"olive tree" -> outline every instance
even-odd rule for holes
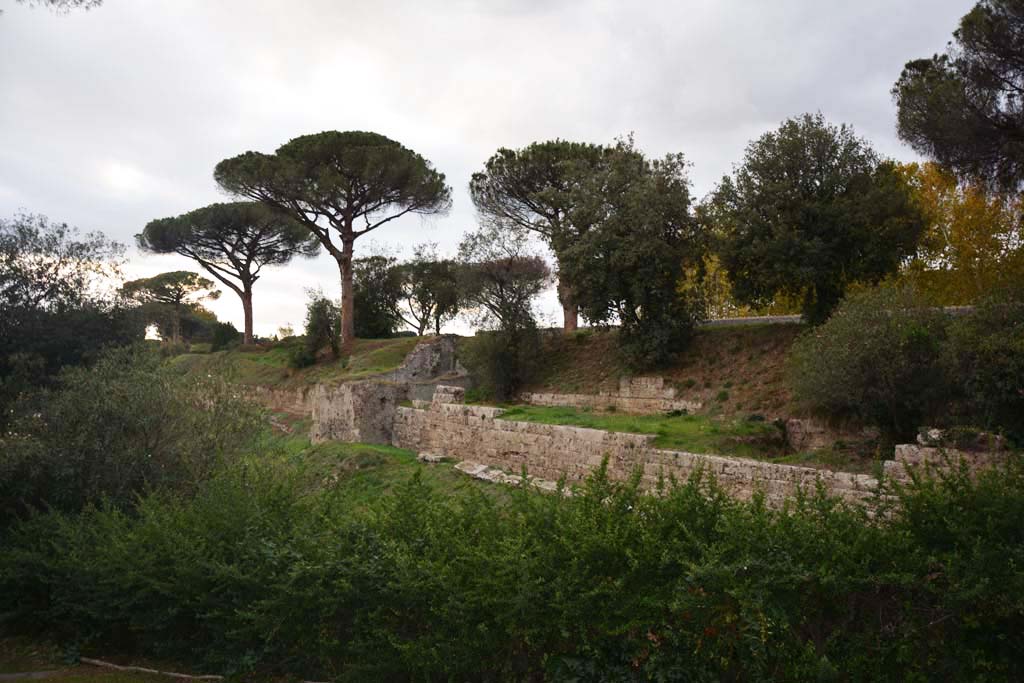
[[[342,287],[341,332],[343,349],[349,351],[355,338],[354,313],[353,260],[355,240],[407,214],[431,215],[447,211],[451,203],[451,194],[444,175],[433,168],[429,161],[395,141],[376,133],[353,131],[343,132],[330,131],[294,138],[272,154],[250,151],[218,163],[213,176],[222,187],[232,193],[259,201],[287,214],[304,225],[338,263]]]
[[[258,202],[217,203],[176,217],[152,220],[135,239],[141,250],[156,253],[175,253],[194,260],[215,278],[238,295],[242,302],[244,319],[244,342],[249,345],[253,339],[253,285],[260,278],[263,267],[284,265],[297,255],[314,256],[318,245],[306,228],[293,219]]]

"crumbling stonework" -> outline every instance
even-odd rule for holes
[[[696,412],[703,406],[700,402],[677,399],[675,387],[665,387],[663,377],[625,377],[620,380],[618,392],[601,392],[593,394],[525,393],[521,400],[534,405],[549,406],[562,406],[606,410],[610,408],[627,413],[651,413],[675,411]]]
[[[306,387],[291,389],[272,389],[260,386],[254,386],[245,388],[245,393],[249,398],[273,411],[300,416],[308,416],[312,413],[314,387]]]
[[[951,448],[924,446],[917,444],[901,444],[895,446],[893,460],[884,462],[884,472],[887,477],[903,480],[907,479],[911,470],[944,469],[966,466],[969,471],[976,472],[982,469],[1005,464],[1008,454],[1004,452],[967,452]]]
[[[763,491],[770,502],[776,503],[796,493],[798,487],[813,488],[819,481],[833,493],[849,501],[864,501],[871,497],[878,481],[871,476],[768,463],[759,461],[658,449],[653,446],[654,436],[611,432],[584,428],[497,419],[503,411],[498,408],[435,402],[429,408],[397,407],[392,438],[393,445],[415,451],[422,451],[503,470],[518,475],[524,466],[532,477],[554,482],[564,475],[570,483],[580,481],[601,464],[607,455],[609,476],[616,479],[627,479],[637,467],[643,468],[642,483],[652,489],[660,476],[684,479],[699,469],[714,475],[723,487],[738,498],[748,498],[757,490]]]
[[[869,442],[879,437],[877,429],[868,428],[852,429],[831,426],[819,420],[807,418],[791,418],[785,421],[785,431],[787,444],[794,452],[804,452],[815,451],[831,448],[838,442],[855,443]]]
[[[407,399],[408,390],[407,385],[371,380],[345,383],[334,387],[317,385],[312,404],[313,425],[310,439],[315,443],[331,440],[351,442],[386,444],[391,442],[396,409],[399,403]]]

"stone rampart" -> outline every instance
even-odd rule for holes
[[[594,394],[527,393],[522,396],[522,400],[533,405],[550,406],[561,406],[602,410],[612,409],[628,413],[650,413],[676,411],[695,412],[703,407],[700,402],[677,399],[675,387],[666,387],[662,377],[633,377],[620,379],[618,391],[614,392],[604,391]]]
[[[660,476],[684,479],[700,468],[714,475],[724,488],[739,498],[747,498],[760,489],[773,504],[796,493],[798,487],[813,488],[819,480],[833,493],[849,501],[865,501],[877,486],[877,480],[871,476],[776,464],[758,461],[659,449],[653,445],[654,436],[612,432],[576,427],[498,419],[503,411],[498,408],[435,402],[426,407],[398,407],[395,412],[392,445],[416,451],[424,451],[458,460],[466,460],[518,474],[525,465],[530,476],[555,481],[564,474],[569,482],[578,482],[599,466],[604,457],[608,457],[609,476],[624,480],[638,467],[643,467],[643,485],[652,489]]]

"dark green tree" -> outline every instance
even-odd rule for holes
[[[182,319],[186,310],[198,306],[202,301],[217,299],[220,294],[213,282],[193,272],[185,271],[173,271],[159,274],[155,276],[126,282],[121,289],[122,295],[152,309],[156,304],[156,310],[162,310],[168,313],[171,340],[176,343],[182,340]]]
[[[903,259],[912,254],[927,222],[894,164],[883,160],[846,124],[839,127],[828,124],[820,113],[788,119],[777,131],[767,133],[748,146],[743,162],[731,178],[725,177],[710,199],[706,213],[719,236],[720,258],[729,275],[737,301],[756,306],[767,305],[778,293],[801,300],[804,318],[813,324],[824,322],[852,282],[876,282],[897,269]]]
[[[356,336],[360,338],[378,339],[392,337],[403,321],[399,311],[399,302],[402,295],[402,275],[396,258],[387,255],[378,254],[368,257],[354,260],[354,282],[355,328]]]
[[[244,317],[244,343],[251,344],[253,340],[253,287],[264,267],[284,265],[297,255],[312,256],[317,253],[318,243],[304,226],[293,219],[258,202],[217,203],[176,217],[152,220],[135,239],[142,250],[155,253],[176,253],[194,260],[219,281],[238,295],[242,302]]]
[[[83,234],[65,224],[52,222],[42,215],[19,214],[8,220],[0,220],[0,425],[5,423],[8,415],[7,406],[35,387],[49,385],[62,367],[91,363],[105,347],[129,345],[144,338],[144,325],[133,309],[123,306],[109,291],[109,283],[118,277],[124,247],[98,232]]]
[[[561,253],[575,243],[590,227],[593,214],[576,211],[580,203],[591,203],[601,188],[592,180],[601,174],[609,149],[598,145],[555,140],[532,144],[520,150],[501,148],[486,162],[484,170],[473,174],[470,183],[470,193],[477,210],[487,220],[531,231],[541,236],[561,264]],[[559,299],[563,309],[563,329],[568,332],[577,328],[579,307],[573,292],[573,283],[566,278],[560,268],[558,286]]]
[[[337,262],[342,282],[341,332],[343,348],[348,351],[355,338],[353,271],[353,248],[356,239],[406,214],[430,215],[446,212],[451,203],[450,191],[443,174],[435,170],[429,161],[395,141],[375,133],[330,131],[296,138],[278,148],[275,154],[248,152],[220,162],[214,172],[215,179],[226,191],[260,201],[291,216],[309,229]]]
[[[664,159],[650,160],[635,149],[631,140],[622,140],[607,155],[606,171],[597,179],[601,186],[592,189],[598,204],[587,209],[594,216],[592,227],[561,253],[562,272],[574,283],[576,298],[585,317],[599,324],[620,323],[619,347],[627,364],[637,370],[664,364],[685,344],[699,315],[697,307],[679,292],[685,268],[701,265],[707,247],[700,226],[693,216],[685,159],[679,154],[668,155]]]
[[[892,91],[898,110],[898,134],[918,152],[934,159],[964,178],[985,183],[992,188],[1016,193],[1024,184],[1024,3],[1019,0],[981,0],[961,21],[945,53],[908,62]]]
[[[399,310],[402,320],[421,336],[432,326],[436,335],[440,335],[441,326],[459,313],[460,299],[457,265],[453,260],[438,258],[435,243],[416,244],[412,258],[399,266],[401,277],[401,298]]]

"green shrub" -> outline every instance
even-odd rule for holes
[[[945,360],[952,379],[963,390],[965,415],[975,425],[992,430],[1003,430],[1024,446],[1024,298],[1018,294],[1004,293],[992,297],[977,307],[973,312],[958,319],[951,326]]]
[[[339,307],[319,290],[309,290],[305,326],[305,338],[308,351],[315,359],[318,353],[325,349],[329,349],[331,356],[336,359],[340,356],[340,326],[341,320]]]
[[[165,487],[178,491],[191,492],[227,458],[251,446],[260,430],[256,410],[237,398],[223,382],[211,379],[185,379],[160,363],[160,356],[141,350],[120,350],[108,353],[92,367],[71,369],[61,375],[59,387],[31,402],[32,408],[17,416],[10,431],[0,437],[0,521],[31,506],[47,505],[72,512],[103,498],[124,505],[149,488]]]
[[[922,419],[935,413],[937,408],[948,401],[951,390],[942,362],[948,320],[941,310],[930,307],[911,290],[903,288],[881,287],[860,293],[845,300],[826,323],[803,334],[793,346],[788,364],[788,378],[797,403],[811,412],[835,418],[849,418],[877,426],[891,437],[907,438],[913,436]]]
[[[477,386],[478,395],[499,401],[509,400],[517,395],[519,391],[535,377],[541,352],[541,344],[538,331],[531,322],[510,330],[480,331],[472,338],[465,341],[461,348],[462,360],[471,373]]]
[[[21,523],[4,537],[0,563],[0,609],[10,624],[53,629],[69,641],[180,659],[209,670],[243,675],[257,665],[319,680],[522,680],[579,678],[589,680],[1020,680],[1024,672],[1024,573],[1024,476],[1018,466],[972,479],[961,473],[910,482],[877,517],[817,493],[799,497],[784,509],[768,509],[761,500],[736,502],[703,477],[665,487],[659,496],[641,495],[635,480],[616,484],[597,471],[573,498],[514,491],[503,507],[484,495],[442,496],[415,478],[362,513],[346,507],[344,489],[307,490],[277,465],[234,466],[205,482],[192,499],[157,493],[144,496],[133,514],[105,506],[76,515],[50,512]]]
[[[293,346],[288,353],[288,364],[291,369],[300,369],[314,365],[316,361],[315,353],[306,346]]]
[[[218,321],[213,324],[211,343],[211,350],[217,351],[236,346],[242,341],[242,335],[231,323],[227,322]]]

